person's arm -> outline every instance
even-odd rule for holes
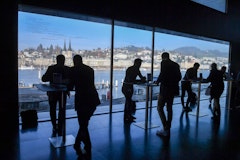
[[[177,80],[180,81],[181,81],[182,77],[181,70],[180,71],[180,67],[181,66],[177,65],[178,67],[177,76]]]
[[[153,83],[158,84],[162,81],[162,74],[164,70],[163,67],[164,69],[163,64],[161,61],[161,66],[159,75],[157,79],[157,80]]]
[[[48,70],[44,73],[46,74],[43,74],[42,79],[43,82],[51,82],[52,80],[52,75],[53,77],[52,73],[53,75],[52,67],[50,66],[46,69]]]
[[[146,82],[146,77],[141,74],[140,70],[138,70],[138,74],[137,74],[140,78],[142,82]]]
[[[210,73],[206,80],[206,82],[211,82],[212,80],[212,71],[210,71]]]

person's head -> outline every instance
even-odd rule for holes
[[[75,66],[83,64],[82,63],[82,57],[79,55],[75,55],[73,58],[74,67]]]
[[[212,71],[213,70],[217,70],[217,64],[216,63],[212,63],[211,66]]]
[[[57,54],[56,61],[57,59],[57,64],[60,65],[64,65],[65,61],[65,56],[61,54],[59,54],[58,56]]]
[[[221,70],[224,74],[226,71],[226,66],[222,66],[221,69]]]
[[[169,53],[167,52],[163,52],[161,58],[162,56],[162,60],[166,60],[169,59]]]
[[[142,60],[139,58],[138,58],[134,60],[134,66],[140,67],[142,63]]]
[[[200,66],[200,64],[196,62],[196,64],[195,62],[193,67],[198,70]]]

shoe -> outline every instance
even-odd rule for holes
[[[73,148],[75,149],[77,155],[82,156],[82,151],[80,147],[75,144],[74,144]]]
[[[156,133],[156,135],[162,137],[166,137],[170,135],[170,131],[168,130],[158,130]]]

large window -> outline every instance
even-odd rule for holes
[[[84,16],[67,14],[61,17],[57,16],[49,16],[54,14],[47,15],[40,11],[41,14],[19,11],[18,32],[18,59],[19,75],[18,79],[19,83],[19,111],[25,110],[31,108],[38,109],[39,112],[49,112],[49,107],[46,93],[34,88],[33,84],[38,83],[42,83],[41,78],[48,66],[56,63],[56,55],[63,54],[66,58],[66,65],[73,66],[72,59],[75,54],[80,54],[83,58],[83,62],[92,67],[95,71],[95,84],[101,100],[101,104],[97,109],[103,113],[108,113],[111,100],[112,100],[113,111],[123,111],[125,100],[121,90],[127,68],[133,65],[134,59],[141,58],[143,61],[140,71],[145,77],[149,73],[153,73],[153,80],[156,80],[160,72],[161,54],[165,51],[169,52],[172,60],[176,62],[181,66],[182,74],[184,76],[186,69],[192,66],[194,62],[199,62],[201,66],[199,71],[205,79],[209,72],[209,67],[212,62],[216,62],[219,67],[224,66],[229,67],[228,59],[229,51],[229,43],[227,42],[182,34],[156,28],[154,34],[151,27],[137,25],[116,21],[114,21],[115,26],[111,26],[111,21],[107,20]],[[144,108],[145,94],[145,89],[138,85],[134,85],[134,93],[133,100],[138,102],[137,105]],[[67,109],[74,109],[74,92],[71,97],[67,102]],[[153,89],[153,97],[156,101],[159,88],[159,86]],[[114,28],[113,36],[112,34],[112,28]],[[153,106],[157,105],[155,100]],[[110,46],[114,46],[113,50]]]
[[[114,59],[113,66],[113,74],[115,85],[117,81],[117,85],[113,89],[114,93],[113,98],[116,98],[122,101],[116,101],[121,103],[120,108],[123,111],[125,100],[121,90],[127,68],[133,65],[135,59],[138,58],[142,59],[142,64],[140,68],[140,70],[143,76],[147,76],[147,73],[151,73],[151,69],[152,57],[151,59],[152,51],[152,32],[150,31],[139,29],[126,27],[122,26],[117,26],[116,24],[114,31],[114,50],[113,61]],[[134,90],[135,88],[134,94],[132,100],[136,101],[142,102],[145,98],[145,88],[138,85],[134,85]],[[116,102],[115,105],[116,103],[115,108],[119,108],[119,104],[118,106]],[[142,105],[143,108],[146,105]]]
[[[105,102],[103,95],[109,87],[110,75],[110,62],[111,26],[107,24],[60,17],[24,12],[19,12],[19,40],[18,38],[19,46],[18,58],[19,76],[19,93],[20,111],[34,107],[40,111],[49,111],[46,93],[38,90],[39,89],[33,87],[33,84],[38,83],[43,83],[41,80],[42,75],[46,72],[47,67],[50,65],[56,64],[56,56],[59,54],[64,54],[66,59],[65,64],[69,66],[73,66],[72,57],[77,54],[82,55],[84,64],[91,66],[95,71],[95,83],[101,100]],[[67,109],[74,109],[74,92],[73,92],[67,102]]]
[[[182,76],[184,76],[186,69],[192,67],[195,62],[200,63],[200,67],[198,73],[202,73],[204,79],[209,75],[210,69],[210,65],[213,63],[217,63],[219,70],[222,66],[226,66],[228,71],[229,65],[229,42],[221,41],[213,39],[206,38],[183,34],[181,35],[180,33],[167,31],[161,32],[161,29],[156,29],[159,31],[155,33],[155,38],[154,67],[154,77],[157,77],[159,74],[159,65],[161,61],[161,53],[165,51],[169,52],[171,59],[179,64],[181,68]],[[204,84],[207,85],[202,87],[206,89],[208,84]],[[195,86],[195,90],[197,90],[197,86]]]

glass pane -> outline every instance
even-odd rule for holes
[[[198,71],[199,75],[202,72],[203,78],[207,78],[209,74],[210,65],[214,62],[218,64],[219,70],[222,66],[226,66],[228,71],[229,65],[229,44],[228,42],[211,39],[204,38],[200,39],[197,37],[191,36],[191,38],[184,36],[169,34],[157,32],[155,34],[155,41],[154,64],[154,77],[157,77],[159,74],[159,66],[157,65],[161,63],[161,53],[165,51],[169,52],[171,59],[179,64],[181,68],[182,76],[183,76],[188,68],[192,67],[195,62],[200,63],[200,67]],[[200,92],[204,95],[201,95],[201,99],[207,98],[204,92]],[[208,84],[203,84],[202,89],[206,89]],[[197,91],[197,85],[193,85],[193,90]],[[225,88],[223,96],[226,95],[227,88],[226,90]],[[227,87],[227,84],[224,86]]]
[[[142,62],[140,69],[141,74],[146,77],[147,73],[151,73],[151,66],[152,60],[151,56],[152,52],[151,45],[152,47],[152,32],[150,31],[142,30],[119,26],[115,26],[114,41],[114,51],[113,60],[114,58],[113,67],[113,74],[115,87],[113,89],[113,99],[115,103],[113,103],[113,110],[119,110],[124,111],[125,98],[122,92],[122,86],[125,76],[127,68],[133,65],[136,58],[141,58]],[[132,99],[134,101],[136,101],[137,108],[145,108],[145,101],[146,93],[145,88],[138,85],[134,85],[134,91]],[[139,80],[139,76],[135,77]]]
[[[19,24],[18,28],[19,32],[18,37],[19,37],[18,42],[19,49],[18,56],[19,78],[19,93],[20,111],[31,108],[34,108],[41,112],[49,111],[49,107],[46,93],[38,90],[37,88],[33,87],[33,84],[39,83],[43,83],[41,80],[42,75],[46,72],[47,67],[53,64],[56,64],[56,55],[61,54],[65,55],[66,60],[65,64],[69,66],[73,65],[72,59],[75,54],[80,54],[83,58],[83,63],[90,66],[95,70],[95,83],[98,90],[100,99],[102,99],[101,95],[107,91],[104,90],[110,86],[108,86],[110,69],[110,59],[111,27],[110,25],[92,22],[66,18],[23,12],[19,12]],[[67,109],[74,109],[74,94],[72,91],[71,96],[72,97],[67,99]],[[69,110],[69,115],[67,111],[67,116],[72,116]],[[74,116],[75,112],[73,112]]]

